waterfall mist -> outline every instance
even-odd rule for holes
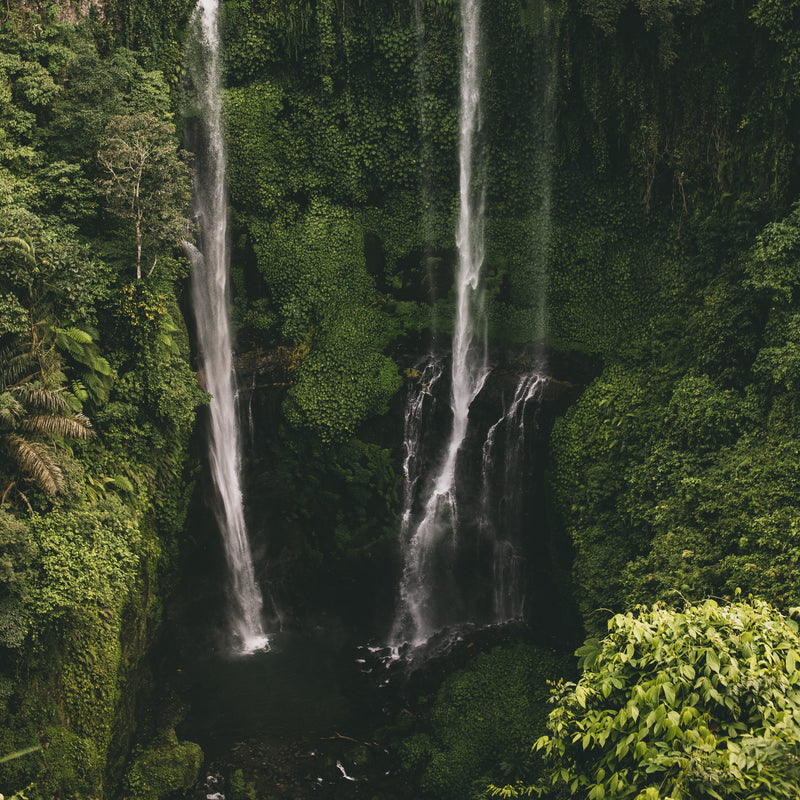
[[[216,494],[215,511],[222,537],[228,566],[230,597],[228,613],[235,651],[249,653],[268,648],[268,639],[262,627],[262,597],[256,582],[244,515],[241,475],[240,432],[232,357],[233,344],[229,319],[229,299],[227,232],[227,206],[218,27],[218,0],[198,0],[190,24],[187,69],[193,92],[191,99],[197,113],[199,146],[194,183],[194,214],[199,226],[199,248],[186,244],[193,265],[192,295],[205,388],[210,395],[209,457]]]

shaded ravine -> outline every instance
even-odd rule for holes
[[[241,446],[232,357],[233,341],[229,319],[229,301],[226,174],[221,109],[221,86],[217,0],[198,0],[190,25],[190,38],[187,47],[187,71],[192,84],[194,109],[198,119],[198,159],[194,182],[194,215],[199,228],[199,248],[187,243],[186,248],[193,264],[192,295],[205,388],[211,396],[209,407],[209,457],[217,499],[215,510],[225,549],[229,575],[229,619],[233,650],[249,653],[268,647],[268,639],[262,627],[262,597],[256,582],[244,515],[241,475]]]

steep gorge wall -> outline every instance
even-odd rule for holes
[[[457,182],[458,3],[294,3],[288,7],[265,0],[237,0],[224,4],[227,101],[237,311],[243,347],[284,348],[288,392],[276,424],[294,456],[282,459],[286,480],[304,497],[305,520],[297,520],[298,540],[323,557],[355,551],[394,536],[398,459],[368,433],[397,401],[401,378],[431,348],[447,351],[452,322]],[[791,55],[761,3],[580,3],[538,3],[503,0],[483,8],[484,110],[479,139],[486,171],[486,284],[494,363],[501,366],[515,347],[541,335],[541,296],[545,295],[547,340],[557,351],[588,350],[612,365],[678,360],[677,371],[708,368],[687,353],[682,331],[766,222],[785,212],[797,192]],[[337,521],[328,525],[313,499],[315,487],[325,487]],[[561,520],[573,513],[564,487],[555,486]],[[576,454],[560,449],[563,470]],[[310,470],[320,483],[305,481]]]

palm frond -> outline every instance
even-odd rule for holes
[[[24,406],[9,392],[3,392],[0,396],[0,427],[4,427],[8,429],[14,429],[25,414]]]
[[[16,434],[8,434],[4,439],[5,447],[18,466],[21,472],[32,479],[39,487],[49,494],[53,495],[63,490],[65,484],[63,474],[60,467],[54,460],[52,449],[43,442],[27,439]]]
[[[66,399],[59,390],[50,389],[37,382],[29,382],[14,386],[11,391],[25,407],[36,412],[45,412],[68,415],[74,412]]]
[[[11,386],[31,379],[39,369],[34,354],[29,350],[21,349],[18,343],[0,349],[0,392]]]
[[[26,416],[20,423],[20,429],[28,432],[62,436],[63,438],[81,439],[85,440],[95,436],[88,419],[83,414],[75,413],[69,416],[63,416],[52,414],[36,414]]]

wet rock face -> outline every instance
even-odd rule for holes
[[[572,363],[551,352],[540,363],[531,362],[526,352],[507,354],[507,361],[492,370],[470,411],[469,429],[458,463],[459,506],[462,517],[467,520],[459,561],[463,595],[471,600],[470,619],[492,622],[521,617],[548,639],[564,639],[570,627],[569,596],[570,549],[558,540],[552,524],[546,474],[549,458],[549,437],[556,419],[578,399],[597,364],[575,358]],[[491,572],[481,565],[492,563]]]
[[[548,637],[568,636],[570,551],[555,539],[549,517],[548,491],[545,476],[549,455],[549,436],[556,418],[574,403],[600,365],[584,357],[564,357],[544,349],[520,348],[489,354],[492,367],[470,409],[467,434],[459,453],[456,468],[453,530],[445,533],[433,546],[425,567],[436,588],[430,600],[435,625],[468,622],[483,625],[522,617]],[[415,503],[410,506],[410,514],[420,521],[450,427],[448,365],[431,404],[430,419],[423,423],[419,443],[423,475]]]
[[[356,639],[386,641],[396,612],[403,562],[399,545],[402,490],[399,484],[387,531],[378,516],[368,509],[363,526],[373,538],[369,546],[332,557],[319,555],[321,540],[333,541],[339,505],[356,503],[353,494],[342,500],[347,482],[334,482],[290,449],[294,445],[283,436],[282,404],[292,380],[290,349],[244,351],[236,357],[239,409],[242,421],[246,514],[258,581],[263,591],[268,624],[274,629],[305,630],[334,625]],[[446,554],[452,567],[437,586],[437,602],[453,606],[459,619],[482,624],[498,620],[496,564],[502,581],[523,581],[515,597],[512,590],[499,616],[507,618],[520,614],[547,639],[569,637],[572,624],[569,600],[570,553],[568,544],[556,538],[549,515],[545,472],[549,457],[548,442],[554,421],[575,402],[600,365],[583,355],[545,352],[546,376],[535,401],[526,403],[521,419],[523,434],[497,429],[488,483],[483,457],[488,433],[506,411],[522,379],[530,374],[539,358],[524,348],[489,354],[494,366],[470,411],[469,428],[457,466],[459,527],[457,551]],[[182,603],[192,605],[212,628],[225,626],[225,562],[210,501],[214,493],[205,469],[200,472],[187,527],[188,546],[183,578],[187,586]],[[401,368],[409,372],[404,388],[391,400],[389,413],[366,422],[359,437],[388,450],[397,475],[402,476],[405,403],[418,388],[422,364],[409,359]],[[447,362],[425,417],[416,452],[424,475],[434,474],[451,428],[449,366]],[[371,503],[378,486],[369,479],[363,486],[362,503]],[[505,464],[506,451],[518,446],[521,453],[509,469]],[[313,508],[297,501],[299,490],[312,499]],[[498,551],[497,540],[505,542],[506,559]],[[286,472],[287,459],[294,461],[292,471]]]
[[[549,457],[548,443],[554,420],[575,402],[600,365],[589,357],[522,348],[489,354],[494,366],[470,411],[469,428],[457,465],[459,537],[449,591],[443,586],[443,602],[460,604],[462,617],[481,623],[496,621],[497,613],[495,566],[498,537],[510,545],[507,569],[522,569],[521,601],[509,602],[506,617],[521,610],[528,622],[548,630],[561,630],[566,623],[555,610],[569,571],[569,552],[553,536],[549,521],[545,470]],[[236,361],[240,409],[245,428],[242,439],[246,454],[246,492],[254,554],[266,601],[281,624],[292,627],[313,625],[321,614],[345,619],[371,636],[379,636],[391,626],[402,563],[396,541],[383,540],[365,552],[337,561],[318,561],[311,551],[337,509],[331,507],[328,519],[308,519],[286,511],[295,490],[278,467],[286,454],[287,442],[281,438],[281,404],[291,383],[291,350],[253,350],[239,354]],[[404,388],[393,400],[388,414],[368,421],[360,437],[390,450],[398,474],[402,473],[404,413],[408,396],[418,389],[422,363],[401,365],[409,374]],[[418,455],[423,474],[433,474],[451,427],[449,369],[447,362],[418,439]],[[521,383],[542,362],[547,376],[511,427],[499,425]],[[486,463],[487,436],[495,425],[490,467]],[[329,492],[335,506],[336,486],[319,486],[319,493]],[[512,450],[518,450],[510,465],[506,463]],[[303,481],[302,473],[291,480]],[[546,616],[535,609],[548,609]]]

